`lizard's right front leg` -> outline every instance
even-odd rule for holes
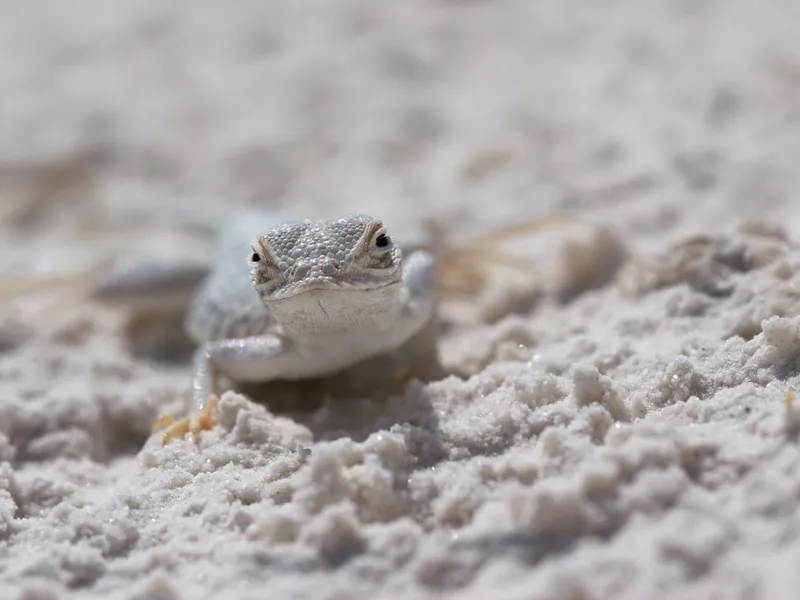
[[[276,379],[287,373],[293,366],[292,361],[298,359],[294,346],[286,339],[273,334],[237,339],[225,339],[204,343],[195,353],[193,363],[192,399],[195,407],[202,410],[208,400],[215,392],[214,380],[217,372],[237,382],[264,382]]]
[[[236,381],[247,382],[260,382],[280,378],[299,358],[291,342],[272,334],[265,335],[239,339],[226,339],[208,342],[201,345],[195,353],[193,360],[192,401],[193,408],[188,416],[177,421],[168,416],[160,417],[154,426],[154,430],[164,429],[162,444],[166,445],[176,438],[183,438],[188,432],[196,436],[199,431],[211,429],[216,424],[216,409],[218,401],[215,388],[215,376],[220,373]]]

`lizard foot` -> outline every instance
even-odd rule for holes
[[[176,420],[172,415],[162,415],[153,423],[152,434],[163,430],[162,447],[167,445],[178,439],[183,439],[191,432],[193,441],[197,444],[199,432],[211,430],[217,423],[217,418],[219,398],[214,395],[209,398],[201,412],[196,415],[192,415]]]

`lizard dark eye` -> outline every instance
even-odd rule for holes
[[[385,234],[381,233],[376,237],[375,242],[376,246],[380,248],[388,247],[389,243],[389,239]]]
[[[258,253],[257,252],[253,252],[251,256],[251,261],[254,262],[258,262],[260,261],[260,257]]]

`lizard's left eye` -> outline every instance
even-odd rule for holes
[[[386,234],[382,233],[376,237],[375,241],[375,245],[380,248],[384,248],[389,246],[390,242],[389,238]]]

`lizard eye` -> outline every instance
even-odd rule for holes
[[[385,232],[381,231],[374,239],[374,243],[377,248],[384,249],[388,248],[391,244],[391,239]]]
[[[257,252],[253,252],[250,258],[252,262],[259,262],[260,260],[260,256]]]

